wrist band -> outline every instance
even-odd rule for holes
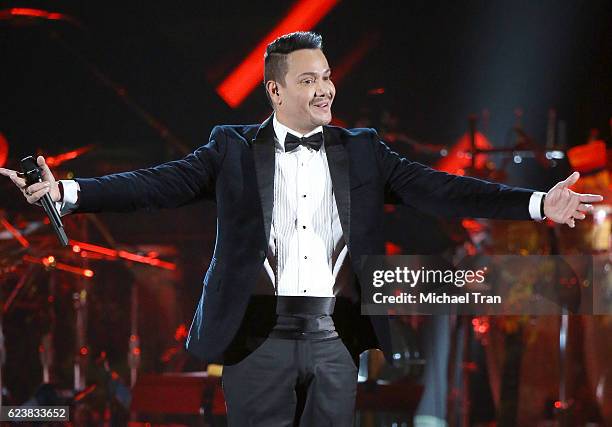
[[[544,205],[546,194],[545,194],[541,197],[540,210],[540,215],[542,219],[545,219],[546,217],[544,213]]]

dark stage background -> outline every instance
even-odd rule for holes
[[[78,176],[85,177],[149,166],[181,157],[182,152],[138,113],[145,110],[191,151],[206,142],[214,124],[258,123],[271,114],[261,84],[236,108],[229,107],[215,89],[289,10],[293,2],[271,0],[263,2],[226,0],[199,2],[55,2],[0,1],[0,8],[25,7],[64,13],[76,19],[79,24],[3,17],[0,21],[0,131],[9,143],[9,157],[5,167],[16,168],[19,158],[35,153],[53,155],[93,144],[95,148],[58,168],[59,177]],[[312,29],[324,35],[324,50],[335,74],[337,94],[333,110],[339,124],[371,126],[435,146],[451,147],[468,129],[468,114],[479,115],[478,127],[497,148],[513,143],[517,109],[522,110],[522,128],[541,146],[545,141],[548,111],[553,107],[566,128],[565,145],[585,144],[593,127],[610,144],[612,85],[612,3],[608,1],[474,1],[444,2],[418,1],[341,1]],[[189,325],[215,241],[215,208],[213,203],[199,203],[174,211],[97,215],[115,241],[136,253],[152,248],[179,267],[174,274],[145,266],[112,262],[91,263],[97,275],[91,282],[88,339],[92,358],[101,351],[107,351],[111,363],[127,382],[130,288],[137,285],[141,296],[140,327],[143,371],[162,371],[167,366],[160,358],[166,349],[175,344],[174,331],[181,324]],[[42,379],[37,347],[49,321],[37,304],[46,299],[47,284],[32,285],[4,319],[7,353],[4,382],[16,403],[29,398]],[[451,239],[441,234],[436,220],[405,209],[390,213],[389,239],[407,254],[445,249]],[[509,162],[505,181],[542,190],[570,172],[565,160],[545,171],[527,157],[521,164]],[[73,316],[58,320],[57,354],[63,359],[57,369],[57,383],[70,389],[74,346]],[[40,212],[28,206],[14,188],[2,186],[0,210],[17,225],[40,218]],[[90,224],[84,236],[82,219],[66,218],[71,237],[109,246],[102,233]],[[393,148],[415,160],[434,165],[438,153],[392,141]],[[73,277],[63,273],[58,279],[58,301],[70,313]],[[197,370],[199,363],[188,358],[184,366]],[[5,296],[15,279],[5,276]]]

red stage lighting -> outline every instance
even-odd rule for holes
[[[89,151],[93,148],[93,145],[89,145],[65,153],[59,154],[55,156],[47,156],[45,160],[49,167],[56,167],[67,161],[72,160]]]
[[[42,9],[26,8],[10,8],[8,9],[0,10],[0,20],[10,20],[14,21],[20,18],[20,22],[24,20],[39,20],[60,21],[67,22],[78,27],[82,28],[82,24],[78,20],[71,16],[66,14],[55,12],[50,12]]]
[[[63,263],[57,261],[54,256],[44,257],[40,258],[25,254],[22,259],[26,262],[43,265],[43,266],[48,267],[59,270],[90,278],[94,276],[94,272],[92,270],[80,268]]]
[[[47,267],[54,267],[56,263],[55,257],[53,256],[48,256],[41,259],[43,265]]]
[[[385,244],[385,251],[386,255],[399,255],[403,252],[401,246],[389,241],[388,240]]]
[[[70,243],[73,247],[73,252],[77,253],[84,250],[99,253],[111,257],[117,257],[117,251],[115,250],[96,245],[83,242],[76,242],[71,240]],[[74,248],[79,248],[77,249]]]
[[[28,240],[23,237],[23,235],[4,218],[0,216],[0,224],[8,231],[12,234],[22,247],[27,248],[28,248],[30,244],[29,244]]]
[[[43,18],[51,20],[56,20],[61,19],[62,15],[58,13],[48,12],[40,9],[26,8],[13,8],[8,12],[14,16],[26,16],[30,17]]]
[[[567,151],[567,155],[569,162],[573,169],[583,174],[592,173],[604,169],[607,163],[606,144],[604,140],[594,140],[586,144],[575,146],[571,148]]]
[[[113,259],[122,258],[131,261],[150,265],[172,271],[176,270],[176,264],[148,256],[146,256],[135,254],[122,250],[116,250],[84,242],[70,240],[70,244],[74,253],[80,253],[83,258],[89,257],[94,259],[93,253],[99,254]],[[91,255],[87,254],[87,251],[91,252]]]
[[[187,338],[188,334],[188,332],[187,328],[185,324],[180,324],[177,328],[174,336],[175,340],[180,342],[181,341]]]
[[[2,133],[0,133],[0,167],[3,167],[6,163],[6,161],[8,157],[8,151],[9,149],[8,142]]]
[[[455,144],[449,151],[447,156],[441,159],[436,165],[436,169],[450,173],[461,175],[465,175],[465,168],[470,167],[472,163],[471,152],[471,141],[469,133],[465,133]],[[485,135],[476,131],[475,140],[475,144],[477,149],[487,149],[493,147]],[[477,169],[481,169],[485,167],[488,155],[480,154],[476,158],[475,165]]]
[[[217,88],[217,92],[228,105],[234,108],[238,107],[262,80],[263,58],[267,45],[281,35],[295,31],[311,29],[337,4],[339,0],[298,0],[282,21],[265,36],[254,49],[243,61]]]

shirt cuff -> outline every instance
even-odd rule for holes
[[[63,216],[70,213],[76,208],[78,200],[78,193],[80,190],[79,184],[74,180],[60,180],[63,186],[63,197],[62,201],[55,202],[56,208],[61,216]]]
[[[540,221],[544,219],[541,213],[541,206],[542,198],[547,194],[544,192],[533,192],[530,198],[529,205],[529,212],[532,219],[535,220]]]

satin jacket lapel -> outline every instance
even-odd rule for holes
[[[346,243],[350,251],[350,193],[349,170],[349,157],[341,140],[333,135],[328,128],[324,126],[324,142],[328,165],[332,182],[332,186],[335,197],[344,238]]]
[[[267,248],[270,237],[271,223],[273,207],[274,191],[275,157],[275,135],[273,125],[272,116],[270,116],[260,127],[252,142],[253,155],[261,204],[266,239],[265,243]]]

